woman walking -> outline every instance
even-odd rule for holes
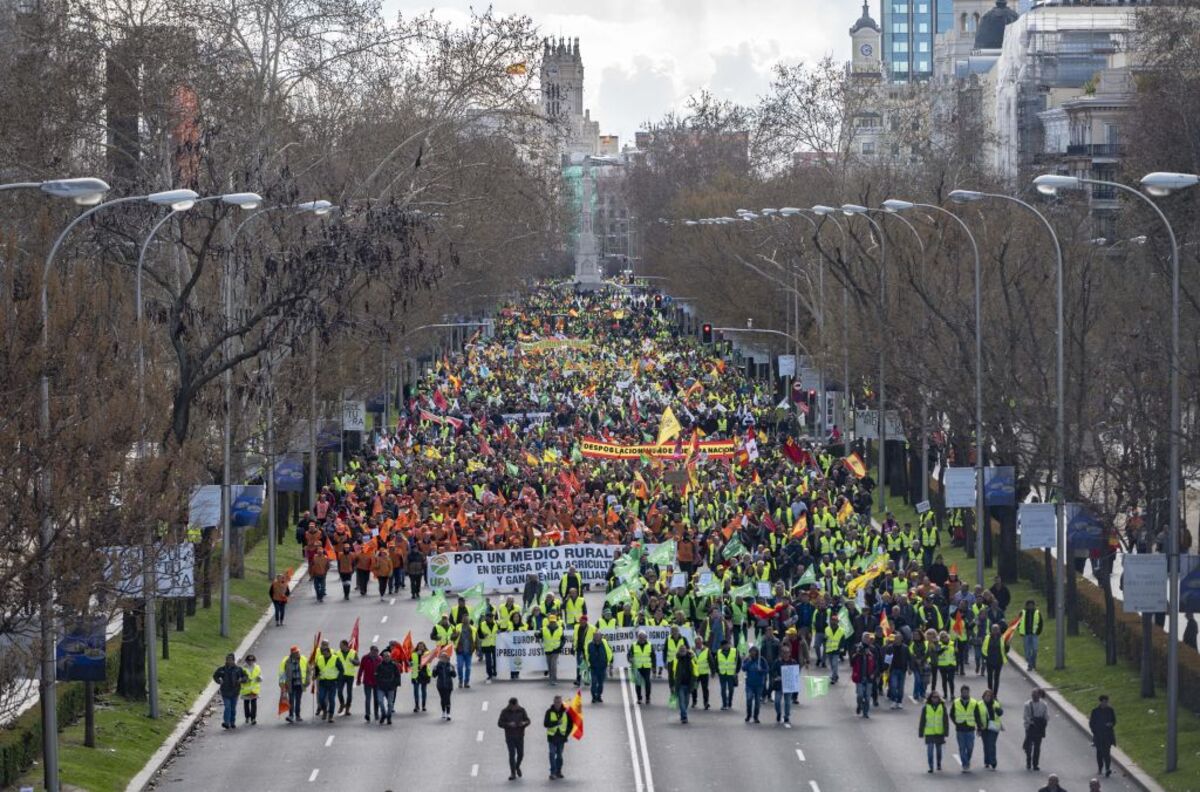
[[[411,678],[414,700],[414,713],[426,711],[427,691],[431,676],[428,665],[422,662],[423,657],[429,650],[423,641],[418,643],[413,652],[411,663]]]
[[[929,691],[927,700],[922,708],[918,729],[918,735],[924,739],[927,751],[928,773],[934,773],[936,758],[936,769],[940,772],[942,768],[943,747],[950,722],[948,709],[935,688]]]
[[[445,655],[440,654],[432,676],[439,696],[442,720],[451,721],[451,698],[454,687],[454,681],[456,674],[453,666]]]
[[[1046,734],[1046,729],[1048,721],[1048,708],[1044,700],[1044,692],[1039,688],[1035,688],[1031,694],[1031,699],[1024,705],[1023,718],[1025,733],[1023,747],[1025,752],[1027,770],[1039,770],[1041,744]]]
[[[261,692],[262,671],[253,654],[247,654],[243,661],[247,678],[242,684],[240,693],[243,701],[244,719],[244,724],[256,724],[258,699]]]
[[[983,744],[984,766],[993,770],[997,770],[997,745],[998,737],[1002,727],[1001,720],[1003,709],[993,690],[987,689],[982,694],[980,715],[983,721],[983,728],[980,733],[981,739]]]
[[[283,626],[286,608],[291,591],[283,574],[279,574],[271,584],[269,588],[269,594],[274,610],[274,622],[276,626]]]

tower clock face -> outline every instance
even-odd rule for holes
[[[873,46],[869,43],[863,43],[860,47],[861,54],[865,57],[870,57],[873,53]]]

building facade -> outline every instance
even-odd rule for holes
[[[540,78],[543,114],[553,123],[554,132],[560,139],[560,148],[564,158],[570,159],[571,155],[590,156],[598,154],[600,145],[599,124],[591,119],[589,110],[584,108],[584,68],[581,57],[578,38],[570,39],[561,38],[556,41],[549,39],[544,41]]]
[[[935,36],[952,29],[954,17],[954,0],[881,0],[882,44],[882,59],[888,81],[898,83],[925,81],[933,76]]]

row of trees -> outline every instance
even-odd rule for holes
[[[889,197],[947,207],[965,221],[978,240],[982,263],[985,448],[993,462],[1016,465],[1020,476],[1045,496],[1055,490],[1055,255],[1050,238],[1033,215],[1006,201],[953,205],[946,196],[956,187],[1019,195],[1046,213],[1061,238],[1065,261],[1067,498],[1084,502],[1109,526],[1122,525],[1130,509],[1141,509],[1152,532],[1166,529],[1170,258],[1165,233],[1151,211],[1131,203],[1121,209],[1112,238],[1098,240],[1093,219],[1080,193],[1043,201],[1024,175],[1018,184],[1005,184],[981,164],[985,133],[972,117],[937,116],[936,91],[954,92],[944,84],[911,90],[903,104],[924,119],[898,124],[922,138],[902,141],[903,156],[855,157],[853,123],[864,102],[864,87],[841,68],[827,61],[779,69],[769,91],[755,106],[738,106],[700,94],[684,111],[647,126],[654,142],[630,178],[630,198],[642,225],[648,271],[669,278],[669,289],[697,301],[702,314],[724,324],[770,328],[795,327],[824,369],[840,382],[844,349],[849,351],[852,393],[859,404],[869,406],[878,390],[878,350],[886,353],[888,408],[899,409],[911,440],[919,437],[926,407],[932,419],[925,430],[944,429],[961,465],[974,456],[974,283],[971,244],[955,223],[934,210],[917,210],[898,218],[873,212],[885,240],[861,217],[767,217],[730,224],[688,225],[687,219],[733,216],[737,208],[858,204],[877,208]],[[1152,170],[1200,171],[1200,134],[1188,120],[1196,102],[1195,68],[1185,60],[1200,42],[1196,14],[1174,8],[1160,16],[1157,9],[1142,19],[1138,50],[1154,54],[1127,131],[1129,141],[1155,141],[1132,148],[1124,179],[1129,182]],[[1174,224],[1183,253],[1182,387],[1185,419],[1184,470],[1199,459],[1194,417],[1200,388],[1200,295],[1197,196],[1184,192],[1159,203]],[[797,277],[801,315],[790,314],[792,276]],[[931,118],[945,120],[938,134],[926,134]],[[1000,558],[1009,573],[1015,570],[1015,552]],[[794,164],[792,151],[815,152]],[[824,302],[816,290],[823,275]]]
[[[143,696],[139,606],[112,595],[97,549],[141,543],[149,527],[167,542],[182,538],[192,486],[221,480],[222,377],[233,377],[234,482],[265,454],[308,450],[291,441],[309,410],[309,389],[315,381],[320,401],[340,401],[347,385],[377,381],[412,341],[407,331],[551,266],[545,251],[557,250],[559,215],[548,153],[552,146],[531,79],[541,47],[532,20],[480,12],[456,27],[428,15],[388,18],[375,0],[134,0],[105,3],[41,0],[0,10],[0,183],[98,175],[112,184],[111,198],[185,187],[206,195],[251,191],[263,196],[263,209],[248,214],[214,200],[166,221],[147,250],[141,271],[145,320],[138,329],[134,287],[142,241],[167,210],[136,202],[102,210],[69,237],[50,276],[50,352],[40,354],[40,265],[56,236],[78,210],[28,192],[0,192],[0,260],[1,447],[0,606],[0,700],[34,672],[39,594],[53,584],[61,615],[126,612],[122,692]],[[51,376],[51,432],[46,440],[38,430],[38,377],[45,371]],[[318,198],[337,206],[325,217],[288,208]],[[38,540],[39,519],[48,509],[56,530],[49,548]],[[264,427],[267,407],[273,408],[276,443],[267,449]],[[46,552],[52,554],[53,581],[38,571]],[[138,347],[145,352],[145,379],[138,381]],[[37,486],[45,470],[51,471],[52,493]],[[233,310],[223,310],[228,286]]]

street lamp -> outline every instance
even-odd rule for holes
[[[881,511],[886,511],[887,498],[886,487],[886,416],[885,355],[887,310],[886,303],[886,238],[880,225],[870,216],[867,207],[846,203],[841,208],[842,213],[849,217],[858,215],[865,219],[879,235],[881,248],[880,265],[879,378],[878,430],[879,442],[878,460],[879,476],[880,506]]]
[[[1052,195],[1060,189],[1080,189],[1084,184],[1112,187],[1135,197],[1153,210],[1166,229],[1171,248],[1172,279],[1171,290],[1171,337],[1169,361],[1170,416],[1169,471],[1169,530],[1167,548],[1169,591],[1168,615],[1169,623],[1167,690],[1167,725],[1166,770],[1171,773],[1177,769],[1177,756],[1179,605],[1179,524],[1180,445],[1181,423],[1179,392],[1179,351],[1180,277],[1179,249],[1172,225],[1157,204],[1135,189],[1117,182],[1049,174],[1037,177],[1034,182],[1040,192]],[[1162,197],[1175,190],[1188,188],[1200,183],[1200,175],[1166,172],[1154,172],[1144,176],[1140,183],[1151,195]]]
[[[982,420],[982,337],[981,294],[981,263],[977,242],[969,227],[956,215],[940,206],[926,203],[918,203],[895,199],[889,199],[883,203],[884,210],[894,213],[920,208],[939,212],[954,220],[965,233],[971,244],[974,257],[975,359],[975,405],[976,463],[975,467],[976,511],[976,563],[977,585],[984,585],[984,533],[986,520],[983,463],[984,443]]]
[[[1055,636],[1055,669],[1065,669],[1065,585],[1067,552],[1065,510],[1065,396],[1064,263],[1061,243],[1052,225],[1044,215],[1029,203],[1019,198],[1003,194],[959,189],[949,193],[950,200],[960,204],[981,202],[986,199],[1002,200],[1014,203],[1035,215],[1049,234],[1054,245],[1056,256],[1056,473],[1058,492],[1056,507],[1056,527]]]
[[[138,336],[138,362],[139,458],[144,454],[145,420],[144,411],[145,389],[145,369],[142,279],[145,258],[150,245],[159,229],[178,214],[188,211],[199,203],[219,201],[248,210],[253,209],[261,204],[262,198],[254,193],[231,193],[223,195],[189,199],[183,198],[170,204],[171,211],[155,224],[145,238],[140,248],[136,271],[136,329]],[[143,588],[146,601],[144,623],[146,637],[149,717],[155,719],[159,716],[158,696],[157,653],[154,638],[157,629],[156,622],[157,615],[155,598],[156,576],[150,561],[153,538],[152,531],[148,525],[145,530],[143,557]]]
[[[82,177],[36,182],[22,182],[0,185],[0,191],[27,189],[38,189],[45,193],[54,197],[73,200],[77,205],[90,206],[99,203],[110,189],[109,185],[101,179],[89,177]]]
[[[42,588],[40,635],[41,641],[41,673],[42,729],[45,785],[48,792],[57,792],[59,785],[58,773],[56,691],[54,687],[56,674],[53,571],[51,567],[49,553],[53,544],[54,534],[51,504],[52,478],[49,465],[44,464],[38,476],[41,518],[39,556],[39,570],[44,584]],[[190,190],[172,190],[142,195],[123,197],[96,204],[72,220],[56,238],[44,262],[40,291],[41,349],[42,356],[39,395],[39,425],[42,445],[49,447],[51,440],[49,370],[50,345],[49,336],[49,277],[57,252],[71,231],[81,222],[102,209],[126,203],[145,202],[158,206],[181,207],[196,199],[198,194]],[[57,193],[46,191],[60,197],[90,200],[103,183],[96,179],[90,192],[78,188],[65,188]]]
[[[848,325],[849,303],[847,286],[843,283],[842,292],[842,341],[843,363],[843,422],[846,432],[845,450],[849,452],[850,444],[854,439],[854,433],[851,428],[850,416],[853,411],[853,396],[850,383],[849,348],[848,339]],[[847,236],[845,227],[836,219],[837,210],[825,205],[814,205],[809,211],[833,223],[838,229],[841,235],[844,249],[847,244]]]

